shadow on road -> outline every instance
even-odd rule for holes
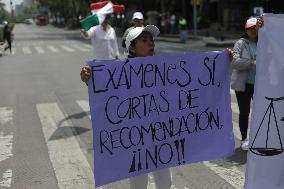
[[[85,128],[81,127],[76,127],[62,126],[64,127],[59,127],[52,135],[49,139],[49,141],[63,139],[74,136],[81,135],[81,134],[89,131],[90,129]],[[69,131],[71,130],[72,132]]]

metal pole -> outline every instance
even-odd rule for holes
[[[194,18],[194,36],[197,36],[197,10],[196,3],[194,3],[194,11],[193,9],[194,16],[193,14]]]
[[[185,19],[186,17],[186,4],[185,0],[182,1],[182,7],[183,5],[182,10],[182,14]]]
[[[13,8],[13,4],[12,0],[10,0],[10,7],[12,13]]]
[[[165,13],[165,4],[164,0],[161,0],[161,9],[162,13]]]
[[[12,0],[10,0],[10,5],[11,13],[11,17],[13,17],[13,4]]]

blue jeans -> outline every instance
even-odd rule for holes
[[[180,32],[180,36],[181,42],[186,42],[186,41],[188,37],[188,31],[186,30],[181,30]]]

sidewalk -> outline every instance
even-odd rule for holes
[[[188,40],[203,40],[207,47],[208,46],[215,46],[219,47],[226,46],[233,46],[237,39],[239,39],[242,34],[242,32],[238,31],[229,31],[231,32],[225,31],[208,31],[208,29],[198,30],[197,32],[197,36],[194,36],[193,31],[194,30],[189,30],[189,35]],[[169,42],[180,43],[180,41],[179,34],[161,34],[155,39],[158,41],[164,41]]]
[[[194,36],[194,31],[189,29],[189,33],[188,40],[199,40],[204,42],[206,46],[219,47],[224,47],[233,46],[235,42],[239,39],[243,32],[239,31],[218,31],[206,29],[202,29],[197,31],[197,36]],[[163,41],[167,42],[180,43],[180,39],[179,34],[161,34],[155,39],[158,41]],[[80,34],[80,33],[79,29],[68,29],[64,28],[64,30],[65,30]],[[119,35],[119,32],[117,32],[117,35]],[[117,30],[117,28],[114,29]]]

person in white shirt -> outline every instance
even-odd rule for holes
[[[110,17],[111,16],[107,14],[105,19],[101,25],[94,26],[90,28],[87,32],[82,29],[81,32],[84,37],[92,39],[91,40],[91,41],[93,48],[93,59],[98,60],[106,60],[117,59],[119,56],[119,52],[115,30],[113,29],[109,23]]]
[[[143,26],[144,22],[144,17],[142,13],[140,12],[135,12],[133,15],[132,20],[134,25],[133,26],[128,28],[124,33],[123,37],[122,38],[122,47],[126,48],[126,47],[125,40],[126,42],[126,37],[131,30],[136,27],[143,27],[144,25]]]
[[[175,26],[176,28],[176,17],[174,13],[173,13],[170,18],[170,27],[171,25],[170,32],[172,34],[174,34],[176,31]]]

